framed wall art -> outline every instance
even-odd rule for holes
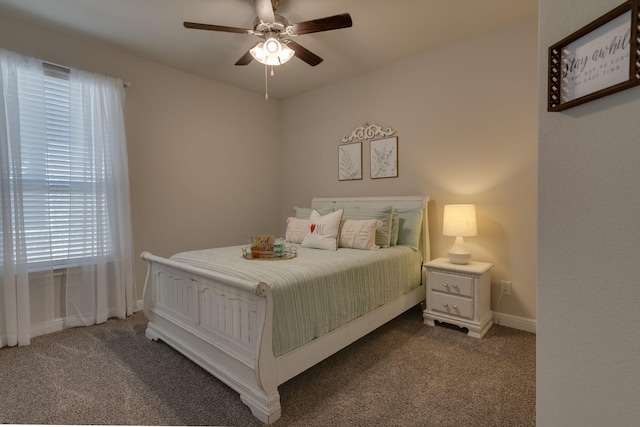
[[[362,142],[357,142],[355,143],[343,144],[338,147],[338,159],[339,181],[356,180],[362,180]]]
[[[382,139],[374,140],[370,141],[371,175],[371,179],[398,177],[398,140],[396,136]]]
[[[560,111],[640,84],[640,40],[638,0],[629,0],[550,47],[548,53],[548,111]]]

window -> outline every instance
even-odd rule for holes
[[[135,304],[131,221],[126,140],[123,111],[125,96],[122,80],[81,70],[59,67],[0,48],[0,301],[0,345],[28,345],[34,332],[50,331],[53,324],[70,327],[101,323],[114,316],[122,318],[133,312]],[[64,276],[59,288],[53,284],[56,275]],[[42,322],[32,327],[31,320]],[[60,304],[60,313],[52,309]]]
[[[43,73],[27,72],[21,73],[18,86],[21,144],[21,170],[24,228],[28,264],[31,271],[43,267],[66,267],[88,257],[103,256],[109,257],[113,253],[111,235],[108,231],[107,186],[109,163],[108,153],[104,153],[84,131],[86,119],[93,119],[90,112],[84,111],[78,83],[69,79],[69,70],[44,63]],[[106,161],[96,162],[95,157],[106,156]]]

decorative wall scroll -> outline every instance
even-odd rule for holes
[[[560,111],[628,88],[640,84],[640,21],[639,0],[629,0],[549,48],[548,81],[548,111]]]
[[[338,147],[339,168],[339,181],[354,180],[358,180],[362,179],[362,145],[361,141],[356,143],[353,143],[342,145]]]
[[[398,156],[397,137],[393,137],[371,141],[370,146],[371,168],[370,173],[372,179],[398,177]]]
[[[388,127],[385,131],[380,125],[366,123],[364,126],[358,127],[353,130],[350,136],[348,135],[344,135],[341,140],[342,143],[349,143],[354,140],[358,140],[363,141],[372,139],[378,136],[385,137],[393,135],[396,131]]]

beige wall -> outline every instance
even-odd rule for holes
[[[456,43],[282,102],[270,101],[267,109],[262,95],[252,94],[106,48],[101,45],[55,33],[0,15],[0,46],[49,61],[123,78],[133,83],[127,91],[126,118],[129,153],[135,252],[148,251],[164,256],[183,250],[244,243],[248,235],[259,231],[281,232],[293,205],[308,205],[312,196],[426,194],[431,195],[430,215],[433,257],[445,256],[454,239],[441,236],[442,208],[447,203],[476,203],[478,211],[479,236],[466,239],[475,259],[493,262],[492,308],[517,327],[535,329],[536,209],[537,128],[536,111],[536,56],[537,24],[534,19],[470,40]],[[339,183],[337,179],[337,149],[340,137],[367,122],[395,128],[399,139],[399,178],[369,180],[368,143],[364,146],[364,180]],[[513,296],[499,298],[499,280],[513,281]],[[261,171],[260,181],[253,183],[248,172],[265,163],[275,166]],[[137,261],[138,298],[140,299],[146,265]]]
[[[537,426],[637,426],[640,409],[640,190],[640,87],[632,88],[561,112],[547,113],[547,48],[620,4],[621,0],[540,0],[539,91],[539,182],[537,385]]]
[[[135,254],[147,251],[166,257],[178,251],[232,244],[243,244],[251,234],[279,230],[278,202],[279,198],[278,171],[278,102],[271,101],[266,109],[264,97],[240,90],[113,50],[99,44],[72,38],[36,27],[0,14],[0,47],[59,64],[122,78],[133,83],[126,91],[126,120]],[[136,264],[137,298],[141,299],[146,267],[139,259]],[[258,181],[251,175],[252,171],[261,173]]]
[[[536,262],[537,121],[537,20],[529,20],[520,24],[410,58],[381,69],[283,101],[281,119],[283,189],[281,197],[281,216],[291,215],[291,206],[308,205],[312,196],[349,196],[356,195],[427,194],[431,196],[430,215],[433,257],[445,256],[454,239],[441,235],[443,205],[454,203],[475,203],[477,208],[479,236],[465,239],[472,252],[472,259],[495,263],[492,278],[492,308],[498,312],[524,319],[526,325],[535,328]],[[364,144],[363,181],[338,181],[337,152],[340,138],[368,122],[396,129],[399,142],[399,178],[371,180],[369,176],[369,144]],[[500,298],[500,280],[512,280],[513,295]]]

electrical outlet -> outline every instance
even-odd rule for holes
[[[506,295],[511,295],[511,281],[503,280],[501,280],[501,294]]]

